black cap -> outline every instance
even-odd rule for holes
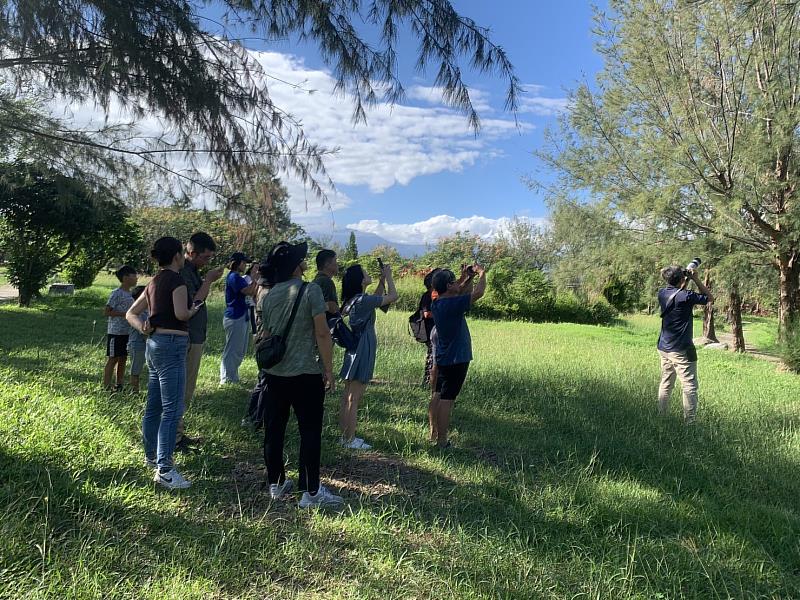
[[[234,263],[247,262],[252,262],[251,258],[247,257],[247,255],[241,252],[234,252],[231,256],[228,262],[231,263],[236,262]]]
[[[305,241],[297,244],[292,244],[285,241],[281,241],[272,248],[269,253],[267,259],[267,263],[269,267],[273,268],[278,275],[278,279],[282,280],[292,274],[300,263],[306,259],[308,251],[308,245]]]

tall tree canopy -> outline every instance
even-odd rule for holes
[[[800,36],[795,35],[800,15],[796,2],[721,0],[710,2],[677,2],[661,0],[611,0],[608,14],[598,14],[599,48],[606,63],[595,84],[578,87],[561,130],[542,157],[564,176],[559,183],[584,196],[587,191],[634,219],[650,219],[660,231],[670,230],[676,238],[691,239],[703,234],[734,243],[737,249],[755,255],[754,262],[767,260],[779,272],[779,313],[782,332],[798,312],[800,279],[800,204],[797,197],[800,178],[800,85]]]
[[[292,171],[320,194],[319,178],[324,176],[323,149],[311,143],[285,107],[275,106],[270,95],[270,76],[246,50],[236,32],[248,31],[265,39],[296,39],[314,43],[337,77],[339,89],[354,98],[354,120],[366,119],[365,107],[382,99],[393,103],[404,95],[397,67],[397,40],[404,28],[419,40],[417,68],[433,67],[447,103],[465,112],[476,131],[480,124],[462,75],[462,59],[477,71],[498,73],[507,81],[507,108],[514,110],[519,84],[504,50],[489,39],[487,30],[459,14],[448,0],[270,0],[116,0],[110,3],[85,0],[10,0],[0,5],[0,75],[27,94],[54,93],[75,101],[93,100],[106,111],[119,104],[136,119],[155,114],[164,120],[168,131],[163,137],[130,139],[130,134],[105,127],[92,131],[76,131],[68,127],[42,128],[34,122],[21,122],[0,102],[0,131],[56,140],[67,146],[92,146],[169,171],[169,157],[178,156],[196,166],[208,158],[216,169],[213,178],[240,174],[243,167],[267,160],[277,167]],[[226,14],[218,23],[200,12],[216,9]],[[201,178],[197,169],[192,177],[195,183]]]

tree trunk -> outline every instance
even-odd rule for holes
[[[730,324],[733,337],[733,350],[737,352],[745,352],[745,344],[741,316],[742,299],[738,288],[738,284],[735,283],[730,285],[729,296],[728,319]]]
[[[18,289],[18,303],[20,307],[30,307],[31,302],[35,293],[35,292],[24,285],[20,285]]]
[[[779,336],[783,339],[786,333],[797,316],[798,304],[798,289],[800,286],[798,279],[800,276],[800,264],[798,264],[796,252],[792,253],[782,253],[778,258],[779,282]]]
[[[703,337],[711,342],[718,343],[719,341],[717,338],[715,330],[714,309],[714,305],[711,303],[704,306],[703,313]],[[710,288],[711,284],[710,274],[706,271],[704,283],[707,288]]]

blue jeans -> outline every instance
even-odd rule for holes
[[[239,383],[239,375],[238,370],[247,352],[250,336],[248,316],[246,312],[238,319],[223,318],[223,324],[226,336],[225,344],[223,349],[220,370],[220,383]]]
[[[184,411],[185,369],[186,355],[189,342],[188,336],[168,334],[156,334],[148,337],[146,357],[149,372],[147,400],[142,424],[143,440],[146,458],[155,459],[161,472],[169,471],[173,466],[173,455],[176,443],[176,435],[178,423]]]

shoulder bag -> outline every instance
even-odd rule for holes
[[[296,315],[301,299],[308,283],[304,282],[301,286],[296,298],[287,324],[282,334],[274,334],[259,341],[255,349],[255,357],[259,369],[269,369],[281,362],[286,352],[286,340]]]

